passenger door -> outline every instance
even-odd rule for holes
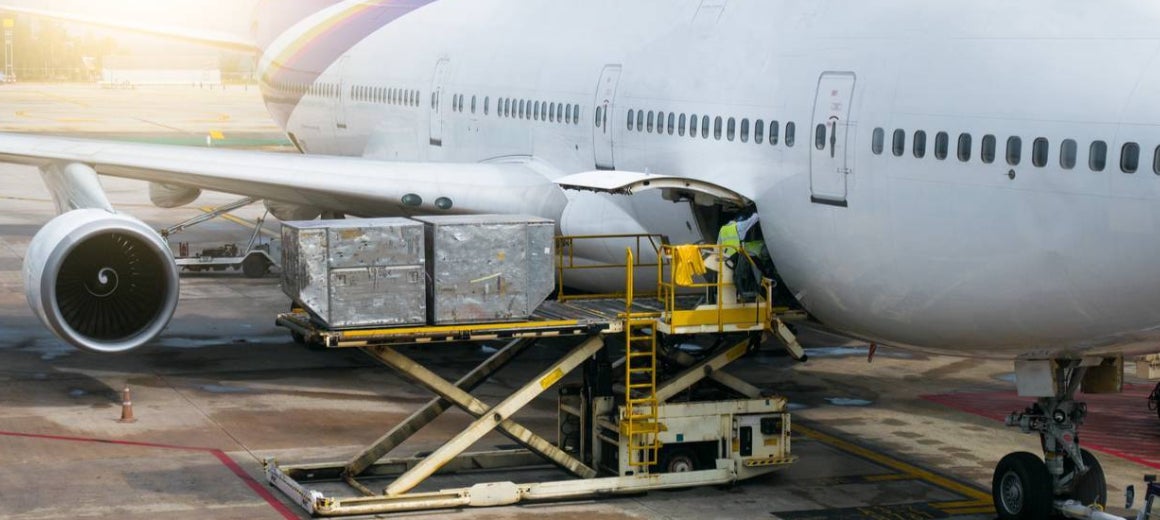
[[[430,103],[430,145],[441,147],[443,138],[442,118],[444,95],[449,65],[449,59],[440,59],[437,63],[433,77],[433,81],[429,103]]]
[[[614,134],[611,127],[611,114],[615,105],[615,99],[621,72],[621,65],[606,65],[598,82],[595,103],[593,133],[594,131],[595,168],[601,170],[615,170],[614,149]]]
[[[853,72],[825,72],[819,79],[815,101],[810,147],[811,202],[843,207],[847,207],[847,177],[851,172],[853,161],[850,151],[850,137],[852,126],[849,120],[856,77]]]

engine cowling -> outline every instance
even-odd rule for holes
[[[27,299],[33,311],[54,334],[78,348],[103,353],[120,353],[139,347],[155,338],[168,324],[176,308],[179,292],[178,268],[168,247],[156,232],[138,219],[98,209],[79,209],[58,216],[42,228],[31,241],[23,267]]]

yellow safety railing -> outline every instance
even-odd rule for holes
[[[633,304],[635,289],[635,263],[632,249],[626,249],[626,303],[624,331],[625,337],[625,399],[621,433],[626,436],[629,455],[628,465],[640,468],[646,472],[648,467],[657,464],[660,448],[658,414],[659,404],[656,393],[656,366],[657,336],[655,316],[649,313],[634,313]]]
[[[697,326],[716,325],[718,332],[725,332],[727,325],[749,327],[769,323],[772,318],[772,282],[764,277],[759,282],[763,292],[756,301],[747,303],[726,302],[722,295],[732,292],[724,289],[737,290],[733,280],[721,275],[719,271],[705,270],[716,274],[707,281],[698,281],[695,276],[687,281],[678,280],[677,272],[683,259],[677,257],[681,255],[696,255],[702,258],[715,258],[717,262],[725,263],[724,246],[716,244],[666,245],[661,246],[660,257],[657,263],[658,297],[663,302],[665,311],[662,319],[669,325],[678,326],[693,325]],[[712,301],[716,311],[694,310],[678,308],[678,295],[702,292],[704,302]],[[755,262],[744,250],[728,247],[732,251],[737,251],[735,268],[755,268]]]
[[[620,276],[613,269],[625,269],[627,264],[617,263],[591,263],[578,261],[577,249],[585,242],[590,242],[595,247],[607,247],[603,245],[596,245],[597,241],[624,241],[634,245],[628,249],[634,253],[628,266],[632,272],[638,268],[653,268],[656,264],[643,259],[652,258],[659,262],[661,248],[667,240],[662,234],[619,234],[617,235],[581,235],[561,236],[556,238],[556,264],[557,300],[562,301],[581,299],[612,298],[623,298],[625,293],[575,294],[566,294],[568,274],[582,271],[605,270],[612,276]],[[655,293],[647,296],[656,297]],[[626,280],[628,284],[634,283]]]

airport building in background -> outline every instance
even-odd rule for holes
[[[222,84],[221,59],[216,56],[112,55],[104,58],[100,78],[101,84],[114,85],[185,85],[218,86]]]

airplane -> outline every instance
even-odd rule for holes
[[[1077,442],[1087,409],[1074,393],[1121,390],[1124,357],[1155,352],[1160,316],[1160,240],[1160,99],[1154,93],[1160,81],[1160,8],[1146,2],[998,1],[899,2],[748,0],[531,1],[527,0],[345,0],[307,14],[258,45],[260,85],[268,110],[302,154],[280,154],[0,134],[0,160],[39,166],[61,212],[31,242],[24,270],[29,303],[49,329],[78,348],[123,353],[147,343],[163,330],[177,306],[177,272],[168,248],[147,225],[110,207],[96,175],[149,180],[155,204],[171,208],[192,202],[204,188],[260,198],[284,221],[335,213],[363,217],[450,213],[525,213],[554,219],[563,235],[658,233],[678,243],[712,242],[728,210],[755,207],[780,278],[817,324],[852,338],[930,353],[1014,360],[1019,393],[1036,402],[1007,423],[1041,436],[1044,454],[1010,453],[997,464],[991,490],[1000,518],[1044,518],[1062,498],[1104,505],[1108,497],[1100,462]],[[619,262],[624,248],[608,241],[577,252],[593,262]]]

